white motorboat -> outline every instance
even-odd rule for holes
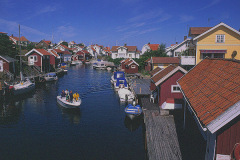
[[[127,102],[125,101],[132,102],[134,99],[134,94],[129,90],[124,88],[120,88],[118,92],[119,98],[120,98],[120,102]]]
[[[101,62],[97,62],[93,64],[93,69],[106,69],[107,66],[106,65],[104,61],[99,61]]]
[[[68,102],[66,99],[66,97],[57,96],[57,103],[62,106],[62,107],[71,109],[76,108],[80,108],[81,102],[82,102],[80,98],[79,97],[77,101],[73,100],[73,102]]]
[[[114,81],[114,87],[115,91],[117,91],[121,88],[123,88],[128,89],[128,85],[126,79],[124,78],[117,78],[115,83]]]
[[[14,84],[13,87],[13,91],[14,95],[18,95],[27,93],[35,89],[35,83],[32,83],[28,78],[23,81],[20,81],[20,83]]]
[[[74,66],[75,65],[82,64],[82,62],[78,60],[74,61],[72,61],[70,65]]]
[[[67,73],[69,71],[66,69],[64,69],[64,73]]]
[[[58,80],[58,78],[55,72],[49,72],[51,73],[47,73],[44,78],[46,81],[53,81]]]

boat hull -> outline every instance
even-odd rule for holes
[[[81,103],[81,99],[79,98],[80,99],[76,102],[70,103],[72,102],[67,102],[65,97],[61,98],[61,96],[57,96],[57,103],[61,106],[65,108],[72,109],[76,108],[80,108]]]
[[[33,83],[24,88],[17,88],[19,89],[15,88],[13,90],[13,94],[16,95],[25,94],[29,92],[34,90],[35,88],[35,84]]]

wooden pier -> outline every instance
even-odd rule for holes
[[[160,112],[158,105],[158,104],[151,103],[148,98],[141,98],[141,104],[143,107],[144,120],[146,131],[146,140],[148,155],[149,160],[181,160],[182,158],[177,134],[174,119],[174,117],[170,115],[166,116],[164,116],[160,115],[161,110]]]

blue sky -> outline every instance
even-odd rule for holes
[[[91,44],[98,44],[106,46],[123,45],[136,45],[140,50],[144,44],[149,42],[153,44],[156,43],[163,43],[167,45],[177,42],[182,42],[184,35],[187,35],[189,27],[203,27],[214,26],[221,22],[223,22],[238,30],[240,29],[240,0],[233,0],[229,1],[225,0],[186,0],[182,1],[178,0],[165,1],[159,0],[73,0],[42,0],[38,1],[32,0],[0,0],[0,32],[5,32],[9,35],[13,34],[18,37],[18,24],[21,24],[21,34],[31,41],[38,42],[43,39],[48,40],[52,40],[52,34],[56,43],[62,40],[69,41],[74,40],[77,44],[82,42],[87,45]]]

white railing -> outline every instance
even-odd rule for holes
[[[181,56],[181,65],[195,65],[195,56]]]

